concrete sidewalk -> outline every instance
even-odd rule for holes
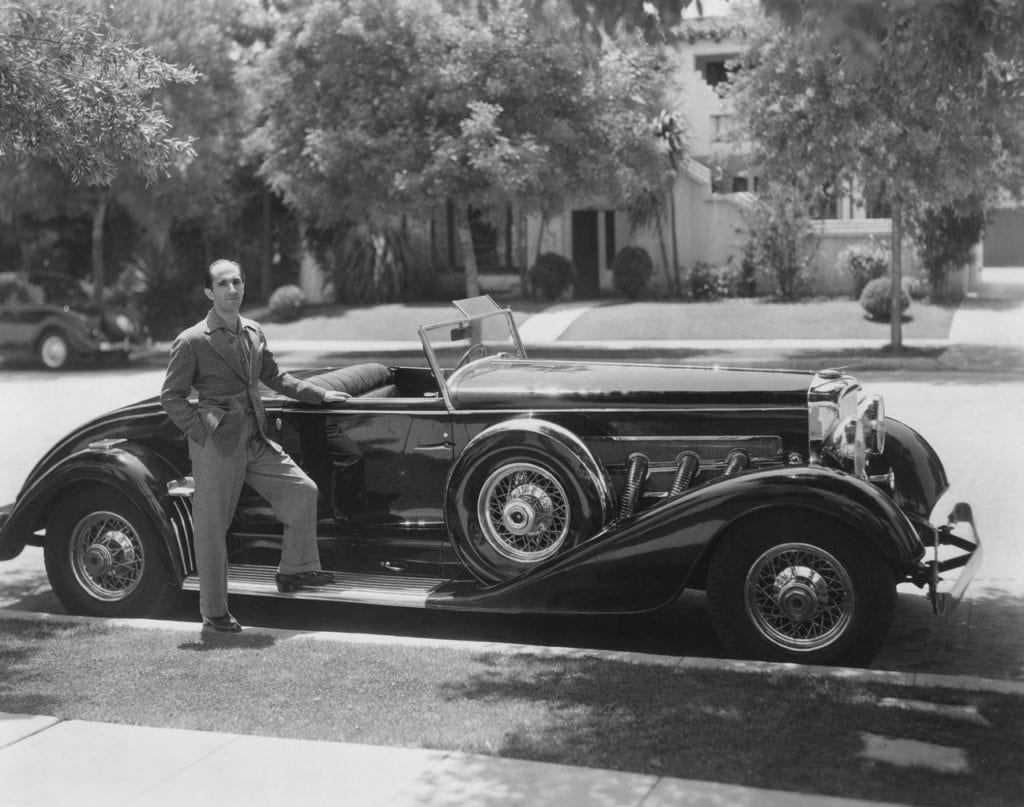
[[[0,805],[51,807],[161,807],[204,807],[292,807],[296,805],[343,804],[347,807],[424,807],[428,805],[528,805],[532,807],[664,807],[686,805],[824,806],[836,807],[879,803],[695,781],[439,751],[154,728],[0,713]]]

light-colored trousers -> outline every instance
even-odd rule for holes
[[[203,445],[189,438],[189,450],[195,482],[193,509],[197,569],[200,581],[200,611],[203,617],[216,617],[227,613],[227,548],[226,535],[236,509],[243,484],[247,483],[269,502],[277,519],[284,525],[282,551],[278,572],[288,574],[321,569],[316,534],[317,510],[317,486],[279,447],[259,437],[254,417],[248,417],[248,428],[242,428],[237,448],[229,454],[222,454],[209,437]]]

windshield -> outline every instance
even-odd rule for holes
[[[487,356],[503,354],[525,358],[525,352],[519,339],[511,311],[507,309],[500,309],[486,313],[464,317],[421,327],[420,333],[429,357],[432,353],[439,368],[454,369],[462,363]]]
[[[55,275],[38,275],[29,278],[30,284],[38,289],[38,294],[48,303],[56,305],[64,305],[79,306],[87,303],[88,299],[83,289],[77,280],[69,276]]]
[[[451,372],[473,361],[488,357],[511,357],[526,358],[526,352],[522,345],[511,310],[500,307],[487,295],[454,302],[461,316],[457,318],[434,324],[421,326],[419,332],[428,361],[441,385],[445,399],[450,401],[446,381]]]

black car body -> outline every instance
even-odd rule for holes
[[[949,485],[942,463],[930,445],[909,426],[886,418],[880,397],[864,395],[855,379],[835,370],[819,373],[528,359],[510,311],[480,297],[459,302],[456,319],[419,328],[427,359],[423,366],[362,365],[305,374],[311,381],[355,395],[343,405],[311,406],[265,393],[272,435],[318,484],[321,560],[337,574],[334,585],[279,595],[273,582],[282,533],[266,502],[246,488],[229,534],[230,592],[455,610],[589,614],[640,613],[670,605],[685,589],[705,589],[712,622],[728,650],[738,655],[814,663],[869,663],[884,639],[894,612],[895,584],[908,581],[922,588],[940,613],[957,604],[982,557],[969,506],[958,502],[933,523],[933,512]],[[0,560],[16,556],[26,544],[42,544],[54,590],[71,612],[104,615],[155,614],[180,588],[197,589],[191,515],[192,483],[185,440],[152,397],[89,422],[56,444],[30,474],[15,503],[0,516]]]
[[[79,358],[110,356],[124,358],[150,343],[148,331],[137,312],[128,307],[92,303],[76,280],[67,275],[53,274],[24,275],[0,272],[0,357],[36,358],[48,369],[58,370],[66,368]]]

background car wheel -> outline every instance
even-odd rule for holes
[[[36,351],[39,359],[46,368],[52,370],[64,369],[71,364],[73,357],[71,346],[66,336],[58,331],[47,331],[39,340]]]
[[[108,489],[92,489],[77,493],[64,502],[51,518],[47,529],[44,556],[48,577],[59,600],[73,614],[97,616],[156,616],[169,605],[178,588],[168,583],[163,561],[143,514],[124,495]]]
[[[768,660],[816,664],[868,665],[878,652],[891,624],[895,603],[895,587],[891,570],[871,543],[831,521],[813,518],[793,518],[766,524],[749,524],[724,537],[710,560],[707,590],[708,606],[712,622],[725,647],[734,655]]]
[[[498,582],[516,576],[561,553],[597,532],[605,522],[599,494],[588,481],[586,475],[574,467],[571,454],[556,445],[557,441],[548,440],[546,449],[540,445],[501,446],[479,454],[455,477],[448,499],[448,519],[460,556],[473,573],[485,582]]]

